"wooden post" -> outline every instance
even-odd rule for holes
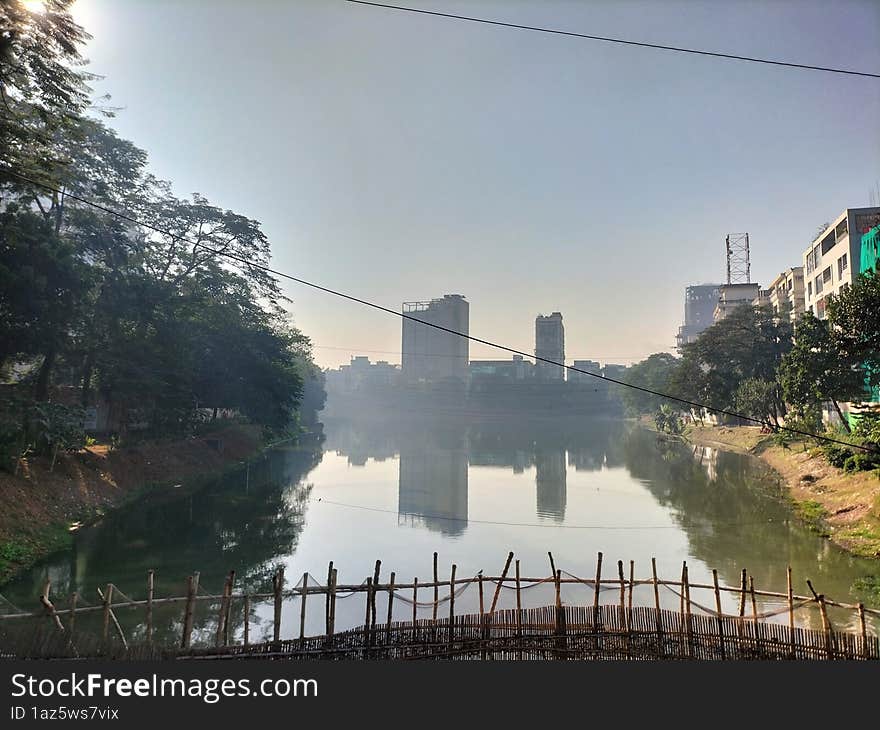
[[[390,645],[391,637],[392,613],[394,596],[395,572],[392,571],[390,575],[390,581],[388,591],[387,627],[386,632],[386,644]]]
[[[620,588],[620,615],[621,621],[625,626],[625,582],[623,566],[623,561],[618,559],[618,572]]]
[[[434,597],[433,618],[436,622],[437,617],[439,597],[439,587],[438,564],[438,554],[435,550],[433,554],[433,567],[434,589]]]
[[[723,617],[719,584],[718,573],[717,569],[713,569],[713,578],[718,627],[719,640],[721,659],[726,659],[726,652],[723,622]]]
[[[629,582],[628,599],[627,608],[628,606],[628,625],[631,625],[632,619],[633,596],[634,586],[634,561],[630,560]]]
[[[282,604],[284,580],[284,566],[278,568],[273,580],[274,604],[273,629],[273,641],[278,642],[281,634]]]
[[[686,620],[688,644],[688,656],[692,658],[694,653],[692,623],[692,610],[690,596],[690,592],[688,570],[686,563],[683,568],[683,584],[684,588],[683,593],[685,597],[686,609]]]
[[[557,659],[564,660],[567,658],[567,630],[566,619],[561,597],[561,570],[557,570],[555,574],[556,590],[556,613],[555,617],[557,640],[556,638]]]
[[[329,629],[328,634],[332,642],[332,637],[335,632],[336,590],[337,592],[338,573],[336,567],[331,571],[329,588],[330,596],[329,623]]]
[[[418,601],[417,597],[418,593],[418,578],[414,576],[413,587],[413,596],[412,603],[413,601],[412,612],[412,621],[414,625],[417,620],[417,615]]]
[[[562,603],[561,596],[561,571],[557,570],[554,575],[555,589],[555,604],[557,609],[561,607]]]
[[[150,569],[147,574],[147,593],[146,616],[146,639],[148,643],[152,643],[153,623],[153,608],[154,582],[154,570]]]
[[[301,641],[305,635],[306,613],[307,587],[309,573],[307,571],[303,573],[301,595],[300,629],[299,636]]]
[[[69,626],[68,631],[72,638],[75,631],[75,622],[78,599],[78,592],[74,591],[71,595],[70,604],[70,611]]]
[[[508,555],[500,580],[496,586],[489,614],[494,613],[498,600],[502,586],[508,574],[509,569],[514,556],[514,554],[511,550]]]
[[[379,583],[381,564],[381,560],[376,559],[373,580],[373,590],[371,594],[371,617],[370,621],[371,631],[375,628],[377,621],[376,595],[379,589]]]
[[[753,627],[754,643],[756,654],[760,653],[762,649],[762,636],[760,635],[760,631],[756,599],[753,576],[749,575],[748,579],[751,604],[753,617],[752,621]]]
[[[600,596],[601,572],[603,555],[602,552],[598,552],[597,561],[597,569],[596,573],[593,608],[598,611]]]
[[[244,646],[249,646],[249,634],[250,612],[250,597],[249,593],[245,593],[244,597],[243,616],[243,640]]]
[[[826,642],[826,653],[828,659],[834,659],[834,653],[832,627],[828,615],[824,594],[817,594],[810,580],[807,580],[807,584],[810,590],[813,594],[819,606]]]
[[[190,648],[196,595],[198,591],[199,577],[199,573],[197,572],[187,578],[187,599],[184,613],[183,630],[181,644],[181,648],[185,649]]]
[[[451,570],[450,583],[449,632],[448,639],[450,646],[452,645],[454,638],[454,611],[455,589],[455,584],[456,564],[452,564]]]
[[[740,617],[744,617],[745,613],[747,582],[747,571],[744,567],[741,572],[741,585],[740,598],[739,613]]]
[[[110,603],[108,600],[105,604],[105,608],[109,613],[109,617],[112,621],[115,629],[122,643],[125,650],[128,650],[128,644],[121,627],[111,607],[109,609]],[[107,596],[112,598],[113,584],[108,584]],[[97,590],[98,595],[103,599],[105,598],[99,587]]]
[[[482,570],[478,575],[478,584],[479,606],[479,612],[481,619],[484,614],[484,598],[483,581]]]
[[[789,622],[789,636],[790,658],[795,659],[795,623],[794,614],[793,593],[792,570],[790,565],[787,569],[787,591]]]
[[[363,658],[367,657],[366,649],[369,645],[370,633],[371,601],[371,595],[373,588],[373,580],[371,576],[367,576],[366,581],[365,612],[364,630],[363,643],[364,647]]]
[[[516,596],[517,618],[516,617],[517,632],[518,658],[522,660],[522,614],[521,591],[520,568],[520,561],[517,559],[515,563],[515,574]]]
[[[327,590],[325,596],[325,626],[329,627],[330,601],[330,587],[333,570],[333,561],[329,561],[326,584]],[[328,629],[326,633],[330,633]]]
[[[655,601],[656,619],[656,627],[658,651],[659,656],[662,657],[665,655],[665,647],[663,639],[662,614],[659,593],[659,586],[656,562],[656,558],[652,556],[651,560],[652,568],[653,588]]]
[[[103,600],[102,640],[106,643],[109,637],[109,628],[112,596],[113,592],[113,583],[108,583],[106,587],[106,591],[102,594],[98,588],[99,595]]]
[[[857,607],[858,611],[860,625],[861,647],[863,658],[867,658],[867,640],[866,621],[864,604],[860,602]],[[71,624],[71,632],[72,630],[72,622]]]
[[[60,632],[64,632],[64,628],[62,623],[56,612],[56,610],[49,597],[50,593],[51,582],[47,579],[45,583],[43,591],[40,597],[40,601],[47,613],[47,614],[53,621]]]
[[[232,596],[234,587],[235,571],[231,570],[229,576],[229,588],[226,600],[226,605],[223,620],[223,625],[224,629],[223,634],[223,642],[224,646],[229,646],[230,642],[230,617],[232,602]]]
[[[556,574],[556,568],[554,560],[552,554],[552,552],[548,551],[548,555],[551,567],[551,575],[555,580]]]
[[[218,618],[215,639],[215,646],[220,647],[228,635],[226,628],[226,622],[228,618],[228,610],[232,592],[232,582],[234,578],[234,571],[231,571],[225,580],[218,613]]]

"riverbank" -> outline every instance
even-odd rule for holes
[[[829,464],[819,450],[802,442],[794,442],[785,447],[778,445],[770,435],[762,434],[758,426],[706,426],[692,425],[687,427],[683,437],[696,444],[753,454],[772,467],[788,490],[795,509],[810,526],[850,553],[863,557],[880,558],[880,480],[876,471],[848,473]]]
[[[0,579],[0,585],[46,556],[71,544],[73,530],[140,496],[145,490],[172,486],[197,479],[211,478],[261,450],[262,444],[257,427],[234,425],[206,436],[170,442],[148,442],[112,451],[106,446],[93,446],[76,453],[60,456],[51,472],[48,458],[25,459],[17,476],[0,471]]]

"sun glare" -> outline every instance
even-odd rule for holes
[[[43,0],[21,0],[22,4],[27,11],[34,13],[41,13],[45,12],[45,4]]]

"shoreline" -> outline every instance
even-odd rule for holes
[[[209,480],[215,479],[275,444],[262,444],[258,430],[251,426],[233,425],[213,433],[174,441],[150,441],[111,451],[105,446],[93,446],[76,453],[60,456],[51,472],[46,458],[23,460],[18,476],[0,471],[0,502],[7,507],[0,516],[0,588],[54,552],[68,548],[72,544],[76,530],[92,523],[111,511],[123,508],[152,492],[179,486],[192,489]]]
[[[828,463],[816,447],[809,447],[802,441],[795,441],[784,447],[774,442],[771,435],[760,433],[759,426],[704,426],[690,424],[680,438],[697,445],[719,448],[755,456],[769,466],[778,477],[797,515],[812,529],[845,551],[857,557],[880,559],[880,479],[875,471],[848,473]],[[642,425],[656,430],[653,424],[640,419]]]

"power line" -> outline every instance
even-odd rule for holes
[[[706,404],[667,394],[648,388],[587,371],[468,334],[397,311],[384,306],[280,271],[263,264],[254,263],[242,256],[222,250],[213,248],[152,224],[145,222],[44,182],[35,180],[12,170],[6,169],[6,173],[30,184],[58,194],[64,194],[65,198],[77,201],[138,226],[152,230],[180,242],[199,247],[207,252],[233,260],[250,268],[262,271],[358,304],[481,344],[548,364],[652,395],[713,413],[740,419],[763,426],[769,426],[764,420],[733,411],[712,407]],[[823,435],[816,434],[786,426],[771,426],[777,431],[783,431],[818,440],[838,444],[872,453],[873,449]]]
[[[713,57],[807,70],[811,70],[880,79],[880,74],[855,70],[796,63],[687,48],[593,35],[564,30],[533,26],[440,12],[361,0],[346,0],[347,2],[386,9],[490,25],[586,39],[604,42]]]

